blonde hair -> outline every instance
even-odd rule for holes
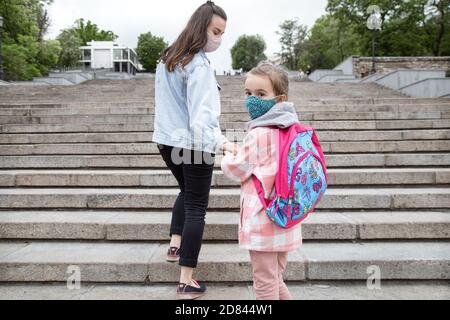
[[[259,62],[258,66],[249,71],[249,74],[253,75],[262,76],[267,76],[271,81],[274,91],[277,96],[284,95],[288,98],[289,92],[289,78],[287,70],[281,66],[277,66],[272,63],[267,61],[264,61],[260,63]]]

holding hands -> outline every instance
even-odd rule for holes
[[[229,143],[224,144],[223,148],[225,155],[231,154],[235,156],[236,155],[238,154],[240,148],[238,144],[227,142]]]

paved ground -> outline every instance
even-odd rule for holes
[[[411,300],[446,300],[450,299],[450,282],[430,282],[424,281],[410,282],[381,282],[381,289],[368,289],[366,283],[360,282],[344,282],[293,283],[287,284],[295,300]],[[1,284],[0,289],[0,299],[8,300],[15,299],[46,300],[104,300],[172,300],[176,298],[174,285],[120,285],[90,284],[82,285],[80,290],[69,290],[66,285],[60,284],[31,285],[13,284]],[[236,300],[254,300],[253,290],[251,284],[228,285],[224,284],[208,284],[209,294],[200,300],[229,300],[231,296]]]

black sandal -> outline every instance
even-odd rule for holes
[[[203,284],[199,284],[197,281],[193,280],[192,281],[197,287],[190,285],[180,283],[177,289],[177,295],[179,299],[184,300],[193,300],[201,297],[205,295],[207,290],[206,286]]]
[[[176,247],[170,247],[170,248],[167,253],[167,261],[170,262],[175,263],[173,262],[178,262],[180,257],[180,249]]]

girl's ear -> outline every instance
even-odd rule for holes
[[[278,103],[285,102],[288,100],[287,96],[285,95],[281,95],[277,97],[277,101]]]

